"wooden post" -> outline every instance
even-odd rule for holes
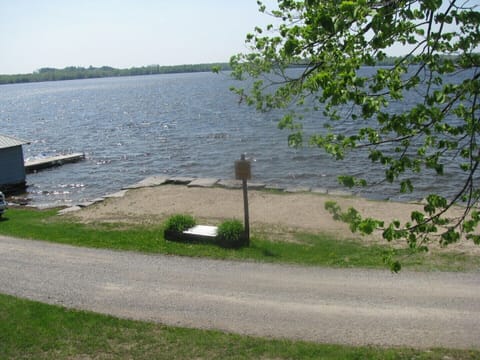
[[[248,191],[247,180],[243,178],[242,182],[243,188],[244,209],[244,227],[246,239],[246,245],[249,246],[250,244],[250,239],[249,218],[249,214],[248,195]]]
[[[250,238],[249,217],[248,194],[248,189],[247,180],[251,178],[251,173],[250,162],[245,159],[245,155],[242,153],[240,161],[235,161],[235,167],[236,179],[241,179],[242,181],[243,194],[244,206],[244,230],[246,239],[246,245],[249,246],[250,244]]]

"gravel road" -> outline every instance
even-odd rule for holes
[[[298,339],[320,342],[359,345],[407,346],[418,347],[480,348],[480,273],[418,273],[405,271],[396,276],[387,271],[348,269],[334,269],[209,260],[72,247],[36,241],[21,240],[0,236],[0,292],[52,304],[110,314],[121,317],[160,322],[165,324],[201,328],[214,328],[242,334]]]

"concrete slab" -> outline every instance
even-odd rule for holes
[[[220,180],[217,184],[217,185],[230,189],[235,189],[242,188],[243,184],[241,180],[228,179],[226,180]],[[261,183],[249,182],[247,181],[248,190],[249,189],[254,190],[258,190],[265,189],[266,185],[267,184]]]
[[[218,185],[225,188],[232,189],[237,189],[242,188],[242,181],[240,180],[236,180],[228,179],[226,180],[221,180],[216,184]]]
[[[104,198],[119,198],[124,197],[128,190],[121,190],[121,191],[111,194],[105,195]]]
[[[205,237],[210,237],[214,238],[216,237],[218,232],[218,228],[217,226],[197,225],[183,232],[186,234],[193,235],[195,235]]]
[[[186,185],[195,180],[197,178],[191,177],[173,177],[167,179],[166,183],[171,183],[175,184]]]
[[[200,178],[192,181],[186,186],[191,187],[212,187],[219,182],[219,179],[209,178]]]
[[[284,190],[285,192],[294,193],[310,192],[311,188],[309,187],[289,187]]]
[[[257,190],[259,190],[264,189],[266,185],[263,183],[247,182],[248,189]]]
[[[87,207],[92,205],[96,202],[91,201],[90,202],[86,202],[80,203],[75,206],[77,206],[81,208]]]
[[[150,176],[134,184],[125,187],[122,189],[136,189],[140,188],[149,187],[159,186],[165,184],[168,180],[168,178],[164,176]]]
[[[81,202],[83,203],[77,203],[76,206],[85,207],[87,207],[93,205],[97,203],[103,202],[106,199],[104,198],[97,198],[92,200]]]

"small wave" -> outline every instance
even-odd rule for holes
[[[67,195],[71,194],[71,192],[67,190],[33,190],[33,191],[29,189],[29,193],[33,195],[52,196]]]
[[[183,163],[179,165],[179,168],[185,169],[189,169],[193,167],[201,165],[199,163],[194,161],[190,161],[190,162]]]
[[[71,184],[60,184],[59,187],[62,188],[73,188],[71,189],[76,188],[81,188],[85,187],[85,184],[79,183],[73,183]]]
[[[230,137],[230,134],[226,133],[211,133],[213,134],[209,134],[205,137],[208,139],[226,139]]]
[[[327,158],[326,157],[325,155],[313,154],[310,154],[306,155],[294,155],[292,158],[292,160],[297,161],[323,161]]]
[[[289,173],[288,176],[289,179],[295,179],[299,180],[306,179],[311,179],[322,178],[327,177],[327,174],[319,173]]]

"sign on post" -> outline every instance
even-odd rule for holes
[[[250,245],[249,217],[248,200],[248,191],[247,180],[251,178],[251,166],[250,161],[246,160],[243,153],[240,160],[235,161],[235,176],[237,180],[242,180],[243,193],[244,205],[244,227],[247,247]]]
[[[235,175],[237,180],[247,180],[251,179],[251,168],[250,161],[246,160],[244,154],[241,155],[241,160],[239,160],[235,161]]]

